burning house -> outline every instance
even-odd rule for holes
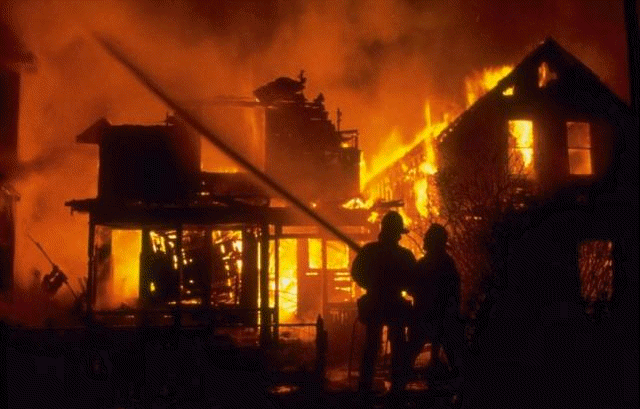
[[[458,238],[469,234],[471,230],[490,230],[501,214],[512,208],[524,208],[528,202],[545,200],[570,187],[581,193],[603,183],[611,183],[610,172],[619,166],[615,152],[623,141],[628,139],[632,115],[628,106],[604,85],[592,71],[549,37],[512,69],[496,70],[495,85],[482,95],[475,88],[467,86],[469,108],[437,134],[432,132],[408,151],[403,157],[370,180],[365,189],[372,198],[404,200],[406,213],[414,222],[414,228],[420,234],[420,220],[444,222]],[[457,260],[461,265],[463,277],[463,298],[477,290],[480,278],[470,276],[485,274],[475,260]]]
[[[429,208],[420,202],[418,185],[403,183],[403,179],[413,182],[421,175],[433,176],[438,171],[448,173],[461,184],[480,175],[491,184],[506,184],[501,178],[518,185],[518,191],[541,197],[547,196],[572,183],[589,184],[603,177],[612,164],[615,141],[622,138],[621,127],[630,116],[629,107],[604,85],[594,73],[552,39],[547,39],[511,70],[507,70],[493,88],[480,97],[470,95],[472,105],[438,134],[420,141],[400,159],[372,178],[365,188],[371,197],[388,199],[404,199],[409,206],[408,211],[415,215],[427,215]],[[426,153],[433,147],[435,147],[434,159],[429,160]],[[447,189],[442,189],[440,201],[447,197]],[[415,176],[408,178],[399,177],[401,173]]]
[[[326,317],[352,308],[359,291],[349,277],[349,263],[354,255],[347,245],[322,231],[298,211],[278,203],[278,197],[246,174],[204,172],[200,170],[200,136],[177,119],[171,117],[161,125],[112,125],[103,118],[77,137],[79,143],[98,144],[100,162],[97,198],[67,202],[72,210],[89,213],[89,239],[88,306],[98,318],[119,316],[120,322],[132,319],[138,310],[160,311],[168,318],[176,308],[192,311],[185,323],[214,317],[218,324],[260,325],[264,332],[278,327],[279,322],[312,321],[320,314]],[[364,242],[372,236],[372,226],[367,221],[368,211],[344,208],[340,205],[358,194],[360,157],[356,131],[339,131],[328,119],[321,96],[310,102],[303,97],[304,79],[281,78],[256,90],[257,101],[247,105],[265,110],[266,141],[265,162],[267,172],[355,239]]]
[[[466,400],[471,407],[508,406],[524,401],[544,406],[567,405],[606,406],[629,398],[631,389],[621,386],[637,372],[637,337],[621,334],[638,326],[637,184],[637,114],[602,83],[594,73],[552,39],[547,39],[512,69],[504,73],[484,95],[471,97],[472,105],[439,133],[429,132],[403,156],[369,181],[365,189],[371,198],[404,200],[413,229],[420,233],[421,222],[441,221],[454,233],[454,245],[467,254],[452,253],[461,271],[463,301],[476,297],[481,304],[469,315],[477,320],[470,337],[480,354],[469,360],[469,371],[488,372],[493,376],[471,382],[468,389],[483,392]],[[602,357],[602,348],[629,356],[621,368]],[[505,394],[505,378],[510,389],[518,392]],[[491,384],[501,384],[500,390],[493,390]]]

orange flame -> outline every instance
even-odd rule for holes
[[[472,105],[481,97],[496,86],[500,80],[501,80],[511,72],[514,66],[507,65],[503,65],[505,66],[484,68],[482,71],[475,71],[471,73],[471,75],[465,78],[465,86],[467,105],[468,107]]]
[[[524,176],[533,176],[533,125],[532,121],[526,120],[513,120],[508,122],[509,132],[509,169],[511,174],[520,174]]]
[[[142,235],[140,230],[112,230],[112,249],[113,271],[110,294],[108,298],[109,307],[117,307],[121,304],[134,305],[138,298],[139,286],[140,251],[141,247]]]
[[[279,316],[280,322],[291,322],[295,321],[297,310],[298,287],[297,272],[298,268],[297,261],[297,239],[280,239],[278,248],[279,254]],[[269,266],[270,274],[274,277],[269,288],[275,298],[275,255],[273,251],[273,241],[271,244],[271,254]]]

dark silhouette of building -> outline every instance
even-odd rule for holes
[[[27,52],[11,30],[4,22],[0,22],[0,290],[11,290],[13,286],[13,264],[15,240],[15,224],[14,219],[15,201],[20,197],[10,185],[8,179],[12,170],[16,167],[18,160],[18,132],[20,85],[21,72],[26,69],[33,69],[35,63],[33,55]]]
[[[504,220],[495,226],[492,249],[493,276],[486,290],[488,304],[482,309],[476,354],[471,356],[465,369],[464,404],[470,407],[513,407],[523,403],[533,407],[636,407],[638,396],[638,118],[631,108],[604,85],[594,73],[552,39],[548,39],[531,52],[507,76],[449,125],[438,137],[438,172],[449,172],[451,183],[460,186],[483,183],[489,186],[499,183],[509,184],[513,194],[510,199],[514,209],[504,214]],[[403,165],[423,163],[424,146],[418,146],[372,181],[369,190],[388,191],[392,198],[412,199],[401,183],[393,183]],[[452,201],[457,197],[441,185],[441,199]]]
[[[607,88],[592,71],[552,39],[548,38],[530,53],[505,77],[492,89],[482,96],[437,136],[437,167],[439,173],[451,173],[451,183],[462,186],[481,183],[476,180],[480,176],[485,182],[506,183],[520,187],[519,192],[525,196],[547,197],[567,185],[588,185],[607,176],[609,171],[618,167],[613,161],[618,159],[617,150],[634,141],[629,125],[633,117],[628,105]],[[421,174],[418,168],[425,160],[425,148],[423,142],[369,181],[364,191],[388,200],[403,199],[407,203],[415,202],[414,184],[402,182],[404,174]],[[443,200],[456,200],[444,186],[439,193]],[[436,186],[434,175],[431,180],[429,186]],[[416,210],[408,205],[407,211],[412,214]]]
[[[255,90],[254,94],[265,107],[266,142],[265,169],[267,173],[294,191],[303,199],[313,201],[333,202],[339,205],[359,195],[360,150],[358,148],[358,132],[354,130],[340,130],[340,111],[338,111],[338,128],[328,118],[328,114],[324,106],[324,98],[322,94],[312,101],[308,101],[303,94],[306,79],[302,74],[298,80],[282,77]]]
[[[439,135],[439,171],[457,167],[456,178],[475,178],[479,170],[485,178],[511,178],[521,184],[523,188],[538,197],[548,196],[569,185],[588,185],[603,178],[614,164],[616,147],[629,137],[629,124],[632,117],[630,107],[605,86],[592,71],[550,37],[528,55],[490,91],[480,98]],[[461,169],[458,165],[463,162],[468,164]],[[468,159],[473,151],[475,159]],[[492,167],[486,170],[488,160]]]

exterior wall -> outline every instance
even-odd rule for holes
[[[4,189],[5,177],[4,173],[10,169],[17,161],[18,126],[19,110],[20,74],[5,67],[0,67],[0,186]],[[0,201],[0,290],[11,290],[13,286],[13,272],[15,245],[14,203],[16,198],[11,192],[2,191]]]

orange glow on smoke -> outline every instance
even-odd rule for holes
[[[497,67],[491,67],[482,69],[482,71],[475,71],[469,76],[465,78],[466,103],[468,107],[472,105],[481,97],[496,86],[500,80],[509,74],[512,70],[514,66],[507,65]],[[505,95],[512,95],[512,89],[511,92]]]

